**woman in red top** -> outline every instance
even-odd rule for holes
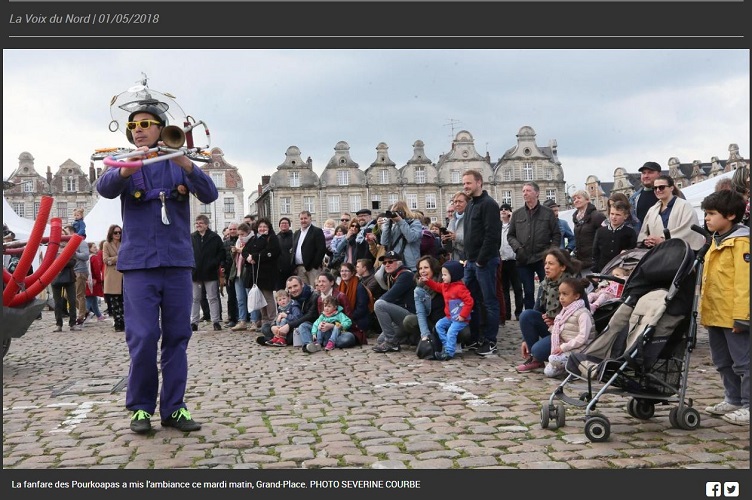
[[[103,270],[104,266],[103,261],[102,251],[98,249],[95,243],[91,242],[89,245],[90,256],[89,263],[90,270],[89,279],[85,288],[86,301],[87,311],[91,312],[96,317],[99,322],[105,319],[99,308],[99,298],[104,296],[103,283],[104,283]]]

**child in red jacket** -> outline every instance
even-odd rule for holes
[[[470,292],[462,280],[464,275],[464,267],[457,261],[451,260],[444,263],[441,270],[442,278],[442,283],[435,282],[424,277],[420,277],[420,283],[424,284],[433,290],[442,294],[445,305],[445,316],[438,321],[435,326],[436,331],[442,343],[443,348],[441,352],[436,354],[436,359],[444,361],[454,358],[457,336],[468,324],[474,303]]]

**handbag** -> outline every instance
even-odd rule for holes
[[[260,256],[259,261],[256,266],[256,271],[254,279],[254,283],[248,293],[247,306],[248,311],[251,312],[265,308],[267,306],[267,302],[262,292],[258,287],[257,282],[260,269]]]

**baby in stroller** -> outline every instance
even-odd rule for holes
[[[588,294],[588,301],[590,305],[590,311],[593,313],[605,304],[620,298],[624,287],[623,284],[615,280],[609,281],[603,280],[600,284],[594,291]],[[622,267],[616,267],[609,274],[615,277],[620,278],[625,281],[629,275],[629,271]]]
[[[551,330],[551,352],[543,373],[548,377],[556,377],[564,373],[567,360],[572,352],[578,351],[589,343],[594,338],[595,332],[593,317],[587,305],[586,298],[586,287],[590,281],[580,278],[564,278],[559,286],[559,299],[562,309],[555,317]]]

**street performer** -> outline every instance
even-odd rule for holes
[[[162,383],[159,399],[161,425],[187,432],[201,429],[201,425],[192,418],[184,400],[187,378],[187,347],[191,337],[192,271],[194,259],[191,237],[190,192],[206,205],[218,199],[218,192],[212,180],[186,156],[182,155],[135,168],[109,168],[96,183],[101,196],[111,199],[120,196],[123,225],[122,244],[118,255],[117,270],[123,273],[125,334],[131,360],[126,392],[126,407],[131,413],[130,430],[142,434],[151,431],[151,418],[155,411],[159,386],[158,369],[155,362],[161,336],[160,362]],[[130,103],[126,135],[139,151],[146,152],[160,145],[160,132],[168,124],[166,103],[151,99]]]

